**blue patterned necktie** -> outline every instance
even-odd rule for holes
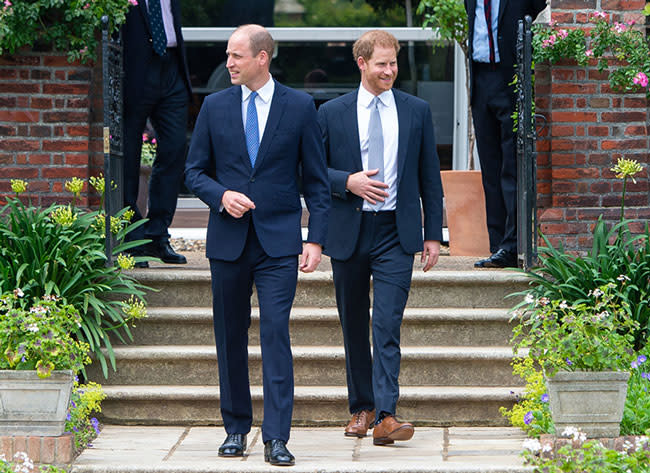
[[[161,56],[165,54],[167,46],[167,41],[162,14],[160,0],[148,0],[149,14],[149,18],[152,35],[153,48],[156,53]]]
[[[246,124],[245,131],[246,143],[252,168],[253,166],[254,168],[259,148],[259,133],[257,112],[255,103],[255,99],[258,94],[256,92],[252,92],[249,97],[249,101],[247,109]]]

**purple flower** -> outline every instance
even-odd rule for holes
[[[631,363],[631,368],[634,369],[638,368],[639,364],[637,360],[636,360]]]
[[[525,424],[527,425],[531,424],[534,419],[534,417],[532,411],[529,411],[525,414],[523,419]]]
[[[72,400],[70,400],[70,404],[72,408],[76,408],[77,407],[74,401]]]
[[[641,375],[641,376],[643,379],[647,379],[650,380],[650,373],[646,372],[642,372]]]
[[[647,357],[644,355],[639,355],[636,360],[639,365],[645,363],[643,362],[647,361]]]
[[[73,431],[77,433],[79,432],[79,429],[75,426],[73,426]]]
[[[71,419],[71,415],[68,411],[66,418],[67,421],[70,421]]]
[[[572,366],[573,364],[573,362],[568,358],[566,358],[566,362],[568,366]]]
[[[549,395],[546,393],[545,393],[540,397],[541,402],[545,403],[549,402]]]
[[[26,348],[24,344],[22,344],[20,345],[19,346],[17,351],[19,355],[20,353],[21,355],[26,353]]]
[[[94,417],[90,419],[90,423],[98,436],[100,432],[99,428],[99,424],[98,420]]]

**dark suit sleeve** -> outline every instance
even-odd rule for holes
[[[327,234],[328,216],[331,203],[329,183],[327,177],[327,167],[316,110],[313,99],[309,100],[304,118],[301,140],[301,157],[303,165],[303,192],[309,213],[308,231],[307,242],[325,245]]]
[[[528,13],[532,18],[534,21],[538,15],[546,8],[546,0],[532,0]]]
[[[442,187],[440,175],[440,166],[435,143],[435,136],[431,112],[428,105],[424,103],[421,153],[419,159],[419,180],[422,203],[424,214],[424,239],[442,241]]]
[[[346,187],[348,178],[351,173],[349,171],[339,170],[330,167],[329,129],[328,116],[328,108],[324,105],[319,108],[318,115],[318,121],[320,126],[323,144],[327,160],[328,170],[328,177],[331,190],[332,196],[343,199],[347,199]]]
[[[210,171],[214,169],[211,140],[209,130],[210,119],[209,116],[209,100],[206,99],[201,108],[193,133],[185,168],[185,181],[188,188],[214,211],[219,211],[223,194],[227,189],[216,181],[210,174]]]

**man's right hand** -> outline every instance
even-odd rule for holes
[[[373,176],[378,173],[378,169],[372,169],[374,170],[362,171],[355,173],[349,175],[347,180],[346,187],[352,193],[361,197],[368,202],[373,205],[379,202],[383,202],[389,194],[384,189],[388,188],[388,185],[381,181],[371,179],[370,176]]]
[[[255,208],[255,204],[245,195],[239,192],[227,190],[223,193],[222,200],[222,204],[228,213],[235,218],[240,218],[249,210]]]

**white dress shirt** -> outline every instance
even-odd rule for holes
[[[177,40],[173,22],[173,15],[171,9],[171,0],[160,0],[161,6],[162,15],[164,27],[167,40],[167,47],[177,47]],[[147,10],[149,6],[149,0],[146,0]]]
[[[389,194],[380,210],[395,210],[396,206],[397,180],[397,161],[399,126],[397,110],[393,93],[389,90],[379,94],[378,108],[381,120],[384,146],[384,182],[389,186],[385,190]],[[357,100],[357,114],[361,156],[364,171],[368,170],[369,122],[371,113],[370,105],[375,96],[360,85]],[[363,205],[363,211],[373,211],[373,206],[364,200]],[[375,179],[371,175],[369,179]]]
[[[477,0],[476,5],[475,15],[474,32],[472,42],[473,55],[472,59],[477,62],[490,63],[490,53],[488,31],[485,13],[484,2],[481,0]],[[495,62],[499,64],[500,60],[497,37],[498,37],[498,17],[500,5],[500,0],[491,0],[491,23],[494,42],[495,54]]]
[[[274,93],[275,85],[273,78],[269,76],[269,79],[261,88],[257,90],[258,95],[255,99],[259,131],[258,135],[260,142],[261,142],[267,121],[271,105],[272,98]],[[247,86],[241,84],[242,94],[242,117],[244,129],[246,129],[247,109],[250,96],[252,92]]]

